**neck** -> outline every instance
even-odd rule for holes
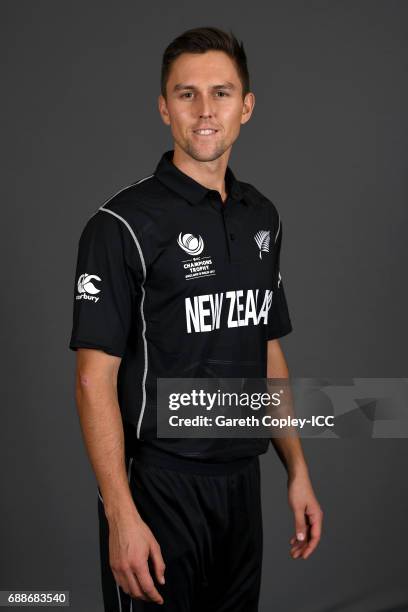
[[[173,164],[183,172],[205,187],[219,192],[223,201],[227,198],[225,183],[225,176],[230,150],[225,151],[223,155],[216,159],[211,161],[198,161],[187,154],[174,142],[174,147]]]

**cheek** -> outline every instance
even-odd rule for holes
[[[190,120],[189,113],[185,110],[181,110],[183,111],[178,111],[173,114],[172,118],[172,122],[173,130],[179,132],[183,132],[188,128],[191,123],[191,118]]]
[[[232,131],[236,131],[240,126],[240,122],[242,113],[242,109],[234,104],[230,106],[223,109],[222,117],[225,122],[225,125],[229,127],[227,128]]]

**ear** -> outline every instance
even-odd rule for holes
[[[241,124],[245,124],[250,118],[252,114],[255,104],[255,96],[253,92],[248,92],[245,97],[244,99],[241,120]]]
[[[163,121],[166,125],[170,125],[170,119],[166,101],[163,95],[161,93],[158,98],[158,106],[159,112]]]

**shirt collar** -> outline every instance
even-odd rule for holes
[[[174,150],[169,150],[163,154],[157,166],[154,174],[162,183],[180,195],[191,204],[197,204],[212,190],[199,183],[191,177],[180,170],[172,161]],[[242,187],[235,177],[229,166],[227,166],[225,177],[227,196],[237,200],[241,200],[246,204],[248,203],[244,198],[244,192]]]

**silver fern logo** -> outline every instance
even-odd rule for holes
[[[262,252],[270,253],[269,252],[270,234],[270,230],[260,230],[255,234],[254,238],[257,245],[259,249],[259,258],[262,259]]]
[[[199,255],[203,251],[204,245],[202,237],[199,235],[198,237],[188,233],[183,235],[181,231],[179,235],[177,241],[179,246],[186,252],[191,255]]]

